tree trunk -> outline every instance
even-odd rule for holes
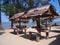
[[[0,31],[2,29],[2,25],[1,18],[1,11],[0,13]]]

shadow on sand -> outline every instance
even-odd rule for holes
[[[28,35],[23,35],[19,36],[29,40],[34,41],[36,38],[36,36],[32,34],[31,38],[30,35],[26,34]]]
[[[51,32],[58,33],[60,33],[60,31],[58,30],[51,30]],[[58,37],[60,35],[54,35],[56,36],[49,37],[49,39],[52,38]]]
[[[19,36],[29,40],[34,41],[36,41],[36,36],[37,35],[33,34],[31,36],[28,34],[24,35]],[[40,40],[46,38],[43,36],[39,36],[41,37]],[[28,33],[28,32],[27,31],[27,33]]]
[[[49,45],[60,45],[60,34],[56,35],[48,38],[52,38],[56,37],[56,40],[52,41]],[[53,30],[50,32],[59,33],[60,33],[60,30]]]
[[[51,32],[60,33],[60,30],[51,30]]]
[[[54,37],[56,37],[56,40],[55,40],[48,45],[60,45],[60,34]]]
[[[2,28],[0,31],[0,35],[6,34],[5,33],[4,29],[5,31],[5,29]]]
[[[13,31],[14,32],[9,32],[12,34],[17,35],[17,33]],[[25,33],[21,31],[17,32],[20,34],[24,34]]]
[[[0,35],[2,35],[6,32],[0,32]]]

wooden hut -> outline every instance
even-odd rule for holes
[[[58,16],[58,15],[55,11],[52,5],[46,5],[42,7],[38,7],[30,10],[25,14],[23,14],[25,15],[18,17],[23,19],[28,18],[34,18],[35,17],[37,22],[37,26],[40,27],[40,20],[39,22],[40,18],[50,19],[50,21],[53,17],[54,19],[54,16]]]
[[[25,13],[21,15],[19,14],[17,14],[10,19],[17,19],[15,18],[24,19],[36,18],[37,26],[39,29],[40,27],[40,18],[50,19],[50,21],[53,17],[54,19],[54,16],[58,16],[58,15],[55,11],[52,5],[46,5],[42,7],[36,7],[38,8],[31,9]],[[39,34],[40,32],[40,30],[38,29]],[[47,35],[48,37],[48,32]],[[19,15],[19,16],[18,17],[18,15]],[[16,16],[17,16],[17,17],[16,18]]]
[[[59,16],[55,11],[52,5],[45,5],[47,6],[39,7],[29,10],[26,14],[23,15],[25,16],[19,17],[23,19],[28,18],[36,18],[37,25],[38,29],[37,27],[38,32],[38,36],[39,35],[42,29],[40,29],[41,25],[40,27],[40,18],[45,18],[45,20],[49,19],[50,20],[54,18],[55,16]],[[47,38],[49,34],[47,30],[46,32],[46,36]],[[47,20],[46,22],[46,31],[47,29]],[[51,30],[51,27],[50,28]]]
[[[10,18],[11,19],[13,20],[13,19],[20,18],[20,19],[29,18],[30,17],[31,18],[39,16],[38,17],[49,17],[52,16],[53,17],[53,16],[58,16],[58,14],[55,11],[52,5],[46,5],[42,7],[37,7],[37,8],[30,9],[29,11],[27,11],[26,13],[25,12],[17,13],[17,14],[14,14],[14,16]],[[25,14],[24,14],[25,13]]]

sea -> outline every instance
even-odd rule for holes
[[[7,29],[11,28],[11,22],[2,22],[2,25],[3,29]],[[36,22],[32,22],[24,23],[21,22],[21,25],[26,25],[28,27],[36,26]],[[16,25],[20,25],[18,23],[14,23],[14,27],[16,27]]]
[[[7,29],[11,28],[11,22],[2,22],[2,25],[3,29]]]
[[[2,22],[2,25],[3,29],[7,29],[11,28],[11,22]],[[21,23],[21,25],[26,25],[28,27],[36,26],[36,22],[30,22],[28,23]],[[55,23],[59,26],[60,26],[60,22]],[[18,23],[16,24],[15,22],[14,27],[17,25],[18,25]],[[53,21],[53,23],[52,26],[54,23]]]

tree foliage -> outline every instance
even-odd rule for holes
[[[48,0],[3,0],[2,6],[0,6],[1,7],[3,12],[10,17],[11,17],[16,13],[24,11],[28,11],[29,9],[33,8],[44,5],[48,4]]]

